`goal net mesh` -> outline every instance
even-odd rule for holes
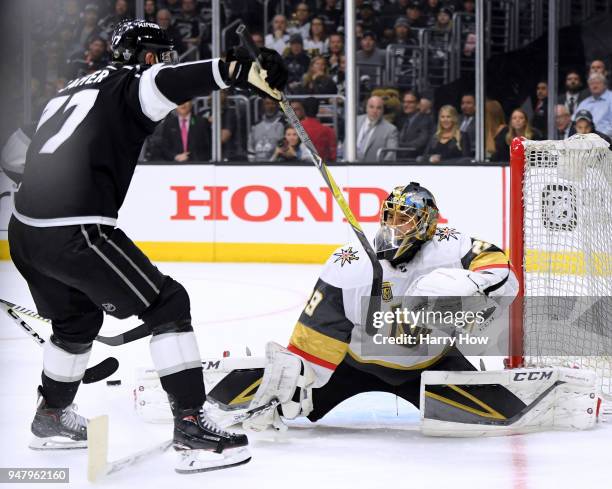
[[[612,395],[612,153],[604,140],[593,134],[575,136],[563,141],[524,141],[523,212],[523,266],[524,273],[523,348],[525,364],[538,366],[555,365],[588,368],[597,371],[604,392]]]

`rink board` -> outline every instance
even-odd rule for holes
[[[155,261],[217,261],[322,263],[337,246],[355,238],[317,170],[311,166],[286,166],[144,165],[138,166],[119,219],[119,226]],[[506,248],[507,185],[506,180],[507,168],[498,167],[416,166],[351,166],[332,166],[331,171],[367,235],[372,238],[377,228],[380,203],[394,186],[415,181],[430,189],[436,197],[441,213],[441,224],[494,243]],[[0,257],[8,259],[6,229],[12,206],[9,194],[15,189],[3,179],[0,203]]]

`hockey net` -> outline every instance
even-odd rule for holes
[[[509,366],[565,366],[595,370],[605,394],[612,395],[612,153],[604,140],[593,134],[575,136],[563,141],[534,141],[514,139],[511,150],[511,201],[510,238],[511,258],[520,286],[519,297],[511,307],[511,329]]]

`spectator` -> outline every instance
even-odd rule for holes
[[[177,16],[180,15],[181,11],[181,0],[165,0],[165,8],[169,10],[173,16]]]
[[[427,28],[427,20],[424,15],[422,7],[420,1],[416,0],[412,0],[408,5],[406,11],[406,15],[412,28]]]
[[[155,22],[156,20],[156,12],[157,10],[156,5],[156,1],[154,0],[145,0],[144,7],[144,16],[145,20],[151,22]]]
[[[81,22],[81,15],[80,8],[78,0],[65,0],[63,8],[63,13],[58,21],[58,27],[60,32],[65,29],[71,33],[71,37],[78,27]]]
[[[304,51],[302,38],[300,34],[292,34],[289,39],[289,52],[284,57],[288,72],[288,80],[287,87],[291,90],[296,89],[301,83],[304,75],[307,71],[310,65],[310,58]]]
[[[328,62],[329,68],[332,75],[338,71],[339,62],[340,58],[344,53],[344,49],[343,36],[339,34],[335,33],[329,36],[327,41],[328,43],[327,53],[324,55]]]
[[[383,33],[383,26],[378,20],[374,11],[373,5],[370,1],[366,0],[362,2],[361,6],[358,10],[357,18],[360,21],[364,31],[369,31],[374,33],[378,38],[382,37]]]
[[[249,160],[254,161],[268,161],[272,158],[275,149],[279,141],[283,138],[284,132],[284,126],[281,114],[279,111],[278,105],[274,100],[267,98],[262,99],[263,111],[263,116],[261,121],[252,127],[249,139],[248,146]]]
[[[423,114],[418,111],[418,98],[414,91],[408,91],[403,95],[402,106],[402,112],[397,120],[397,126],[399,130],[399,146],[414,148],[410,151],[402,151],[397,158],[415,158],[423,154],[433,131],[433,128],[430,117]]]
[[[220,90],[221,108],[221,131],[222,153],[222,159],[226,161],[243,161],[247,159],[246,154],[246,132],[251,129],[246,127],[246,117],[242,117],[240,113],[236,109],[229,106],[227,90]]]
[[[490,157],[491,161],[509,161],[510,151],[509,146],[506,142],[506,138],[508,131],[508,127],[506,124],[505,114],[501,105],[497,100],[487,100],[485,106],[485,130],[486,154]]]
[[[180,56],[187,49],[182,41],[180,32],[172,25],[172,15],[170,10],[164,8],[157,11],[156,17],[156,21],[162,30],[166,31],[168,38],[174,43],[174,48]]]
[[[462,11],[464,14],[468,14],[471,16],[475,16],[475,0],[464,0],[462,3]]]
[[[322,56],[316,56],[311,60],[308,72],[304,75],[302,85],[296,89],[296,93],[305,94],[319,94],[317,95],[333,94],[337,94],[337,88],[332,78],[330,77],[326,59]]]
[[[296,130],[291,126],[287,126],[284,132],[284,136],[278,143],[272,156],[271,161],[293,162],[305,160],[309,160],[309,154],[307,150],[301,142]]]
[[[509,148],[514,137],[524,137],[530,140],[539,140],[543,139],[542,133],[536,128],[531,125],[527,114],[523,109],[517,108],[512,112],[508,131],[505,138],[505,141]]]
[[[311,20],[311,24],[308,37],[304,40],[304,48],[308,53],[310,55],[325,54],[327,50],[326,35],[325,26],[323,20],[319,17],[315,17]]]
[[[179,106],[165,118],[161,125],[158,143],[159,159],[181,163],[189,161],[209,161],[211,157],[211,126],[206,118],[195,116],[192,112],[193,105],[191,101],[187,101]]]
[[[396,44],[416,46],[419,44],[418,38],[415,34],[411,29],[408,19],[404,17],[400,17],[395,21],[394,26],[394,32],[393,43]]]
[[[591,62],[589,70],[589,76],[594,73],[599,73],[603,75],[606,79],[606,82],[608,82],[608,71],[606,67],[606,65],[604,61],[600,59],[596,59]]]
[[[303,40],[309,36],[310,28],[310,24],[309,20],[310,16],[310,10],[308,4],[304,3],[297,3],[290,26],[287,29],[290,35],[299,34]]]
[[[382,75],[385,64],[385,54],[384,50],[378,48],[376,42],[376,36],[372,31],[368,31],[363,34],[361,41],[361,50],[357,51],[355,59],[361,81],[365,86],[366,90],[370,91],[374,86],[382,84]]]
[[[293,100],[290,104],[299,120],[302,121],[305,119],[305,111],[304,106],[302,102],[297,100]]]
[[[575,122],[573,130],[569,135],[578,134],[587,134],[592,133],[597,135],[606,141],[610,147],[612,141],[608,135],[597,131],[594,123],[592,114],[587,110],[579,110],[576,114]]]
[[[571,134],[572,129],[572,124],[571,115],[566,105],[562,104],[557,104],[555,110],[555,119],[557,131],[556,138],[554,139],[560,140],[567,139]]]
[[[264,37],[261,32],[256,31],[251,33],[251,38],[253,42],[257,48],[261,48],[265,47],[265,42]],[[212,54],[211,52],[211,56],[212,58]]]
[[[83,16],[83,22],[77,35],[77,40],[80,49],[86,49],[94,38],[100,38],[101,30],[98,26],[98,6],[94,4],[89,4],[85,6]]]
[[[398,134],[397,128],[383,118],[384,110],[384,102],[382,98],[377,96],[372,96],[367,100],[366,113],[357,117],[356,127],[357,133],[357,160],[371,162],[378,161],[378,154],[379,150],[387,148],[397,148]],[[396,156],[394,152],[387,152],[382,159],[387,160],[395,160]]]
[[[289,35],[287,31],[287,20],[284,15],[278,14],[280,15],[275,15],[272,21],[272,32],[265,37],[265,45],[267,48],[276,50],[282,56],[287,47],[289,39]]]
[[[335,71],[330,70],[331,77],[337,89],[337,93],[340,95],[345,95],[345,76],[346,62],[346,58],[343,53],[339,58],[339,63]]]
[[[588,96],[586,93],[581,92],[582,88],[582,84],[581,77],[578,71],[574,70],[571,70],[567,72],[565,79],[565,92],[558,95],[557,104],[564,104],[568,110],[570,115],[573,115],[577,107],[581,101]]]
[[[459,125],[459,118],[456,109],[450,105],[445,105],[440,108],[437,129],[431,138],[423,156],[424,160],[431,163],[439,163],[446,160],[464,157],[470,154],[469,142],[465,134],[461,133]]]
[[[343,13],[340,9],[337,8],[337,0],[325,0],[323,8],[319,10],[319,15],[324,21],[328,32],[332,32],[337,30],[340,25],[342,25],[343,21],[342,17]]]
[[[581,102],[578,106],[577,110],[587,110],[592,114],[593,124],[597,127],[599,131],[611,136],[612,134],[612,92],[607,89],[605,76],[597,71],[589,75],[588,84],[590,95]]]
[[[469,155],[474,157],[475,143],[475,96],[472,94],[465,94],[461,99],[461,112],[462,114],[460,120],[460,131],[465,134],[469,141],[472,154]]]
[[[442,33],[450,33],[452,29],[452,24],[451,22],[453,13],[451,9],[446,7],[444,7],[439,9],[436,15],[436,21],[431,30]]]
[[[532,125],[542,134],[547,134],[547,110],[548,101],[547,103],[548,91],[547,82],[541,81],[537,84],[536,93],[536,99],[533,105]]]
[[[109,41],[114,28],[121,20],[132,17],[129,11],[129,6],[127,0],[116,0],[113,13],[107,16],[99,22],[102,37],[106,40]]]
[[[174,26],[180,34],[180,37],[183,43],[189,48],[198,45],[200,34],[200,29],[197,6],[195,0],[181,0],[181,10],[179,14],[175,16]]]
[[[422,96],[419,101],[419,112],[428,117],[429,117],[432,126],[434,125],[433,104],[432,100],[428,97]]]
[[[305,117],[301,122],[304,128],[307,132],[321,158],[325,161],[336,161],[337,140],[335,132],[332,128],[322,124],[317,117],[319,107],[319,103],[317,99],[310,97],[305,100],[303,104]]]
[[[107,45],[105,40],[99,37],[93,39],[89,45],[87,51],[79,53],[72,57],[69,61],[72,68],[72,76],[69,78],[75,78],[89,74],[103,68],[109,64],[109,54],[107,50]]]
[[[440,1],[438,0],[426,0],[423,11],[423,14],[427,22],[427,26],[432,26],[436,23],[438,14],[441,8]]]

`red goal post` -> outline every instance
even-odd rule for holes
[[[564,141],[534,141],[516,138],[511,144],[510,213],[510,256],[519,284],[519,295],[510,308],[510,324],[509,353],[505,363],[507,367],[558,365],[587,368],[597,371],[604,393],[612,394],[612,215],[612,153],[603,139],[593,134],[574,136]]]

